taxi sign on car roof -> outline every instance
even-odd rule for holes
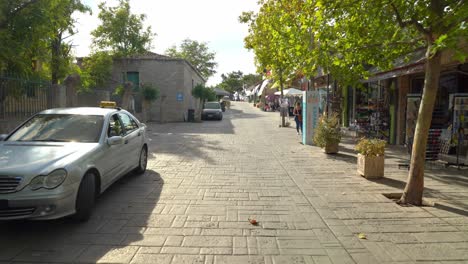
[[[117,107],[116,102],[112,101],[101,101],[100,103],[100,107],[105,108],[115,108]]]

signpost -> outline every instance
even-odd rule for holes
[[[304,91],[303,94],[303,136],[302,141],[304,145],[312,145],[313,141],[313,136],[314,131],[317,126],[319,118],[319,112],[320,100],[319,91]]]

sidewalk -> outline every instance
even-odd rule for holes
[[[386,152],[385,179],[368,180],[356,174],[356,157],[353,141],[347,137],[340,145],[340,153],[336,155],[325,155],[320,148],[291,143],[278,146],[278,152],[287,154],[278,158],[336,238],[357,263],[393,262],[434,261],[433,263],[453,263],[447,261],[461,261],[456,263],[468,263],[468,169],[445,168],[440,164],[426,164],[424,197],[437,204],[433,207],[401,207],[381,194],[386,193],[401,193],[405,186],[408,170],[398,168],[398,163],[406,163],[409,157],[401,147],[390,146]],[[289,141],[295,137],[297,142],[301,141],[293,129],[283,129],[275,139],[280,141],[280,137]],[[278,113],[263,113],[270,116],[273,125],[277,123]],[[360,232],[367,236],[367,240],[361,240],[357,237]]]
[[[446,169],[439,166],[427,166],[425,197],[442,205],[434,207],[401,207],[381,194],[401,192],[406,180],[407,171],[397,167],[398,159],[406,156],[397,148],[390,147],[387,154],[385,179],[369,181],[357,175],[355,154],[351,142],[344,140],[339,155],[326,155],[317,147],[302,145],[294,127],[279,128],[279,113],[263,112],[246,103],[234,102],[231,109],[226,111],[222,121],[209,121],[198,123],[148,123],[149,151],[148,171],[142,176],[128,175],[111,186],[98,200],[91,220],[86,223],[78,223],[65,219],[44,222],[24,221],[0,224],[0,264],[27,263],[147,263],[170,264],[192,263],[209,264],[263,264],[420,263],[444,264],[468,263],[468,194],[466,170]],[[258,225],[252,225],[248,218],[257,220]],[[361,232],[368,239],[359,239]]]

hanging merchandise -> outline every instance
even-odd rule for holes
[[[407,94],[406,120],[406,143],[409,153],[411,154],[414,137],[421,99],[421,94]],[[426,160],[437,160],[440,149],[440,138],[443,130],[432,123],[429,132],[428,139],[426,147]]]
[[[467,150],[468,128],[468,121],[466,117],[468,114],[468,95],[456,94],[451,96],[451,102],[453,102],[453,119],[452,141],[452,145],[456,147],[457,159],[457,166],[464,162]]]

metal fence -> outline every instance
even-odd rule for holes
[[[0,76],[0,119],[21,119],[30,116],[51,106],[52,100],[51,84],[43,81],[34,81],[13,77]]]

